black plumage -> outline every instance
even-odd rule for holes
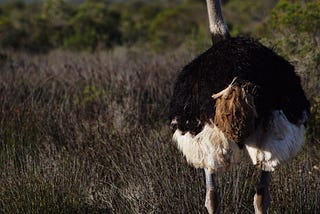
[[[178,129],[184,132],[189,132],[195,135],[201,131],[206,123],[210,123],[214,121],[215,113],[215,101],[211,96],[226,88],[236,76],[236,84],[241,85],[249,83],[252,87],[249,89],[254,98],[254,102],[257,112],[256,125],[268,120],[272,111],[277,110],[282,110],[290,122],[296,124],[303,122],[305,112],[309,113],[309,103],[305,95],[301,86],[300,79],[296,74],[292,65],[272,50],[264,46],[255,40],[250,38],[238,37],[233,38],[229,37],[216,43],[209,49],[197,57],[190,63],[184,67],[178,76],[174,87],[174,91],[170,105],[170,120],[173,121],[172,126],[174,130]]]

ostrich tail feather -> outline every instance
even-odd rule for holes
[[[239,85],[230,84],[225,94],[216,98],[216,110],[214,120],[214,122],[217,126],[225,135],[228,139],[238,143],[240,143],[246,139],[253,131],[255,127],[255,120],[257,117],[257,113],[254,102],[254,96],[249,91],[247,85],[237,86]]]

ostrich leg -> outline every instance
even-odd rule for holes
[[[215,214],[219,213],[220,203],[220,197],[217,184],[216,185],[215,178],[215,174],[211,172],[207,169],[205,169],[206,185],[206,195],[205,206],[207,209],[209,214]]]
[[[270,172],[264,171],[261,172],[260,182],[257,184],[256,189],[256,193],[254,197],[254,203],[255,213],[258,214],[267,214],[270,203],[270,199],[269,186],[271,177]]]

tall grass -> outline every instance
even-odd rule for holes
[[[167,119],[168,105],[177,71],[193,57],[195,51],[183,50],[161,56],[147,53],[120,49],[112,53],[78,54],[63,52],[32,56],[15,53],[8,53],[1,62],[0,73],[0,212],[5,213],[196,213],[205,213],[204,203],[205,189],[203,172],[187,165],[185,160],[172,142]],[[319,144],[308,141],[300,155],[289,164],[281,166],[273,175],[271,190],[272,198],[272,213],[318,213],[320,208]],[[227,213],[252,213],[253,209],[252,201],[255,183],[259,174],[245,156],[240,165],[220,175],[219,180],[222,199],[222,212]]]

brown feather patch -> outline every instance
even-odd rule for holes
[[[218,96],[213,96],[216,100],[216,110],[214,120],[214,122],[221,131],[225,134],[228,139],[233,141],[239,143],[246,139],[250,135],[254,129],[255,124],[255,119],[257,116],[257,114],[254,103],[254,98],[251,92],[250,94],[248,89],[253,87],[251,86],[253,85],[247,84],[240,86],[235,85],[231,84],[229,87]]]

